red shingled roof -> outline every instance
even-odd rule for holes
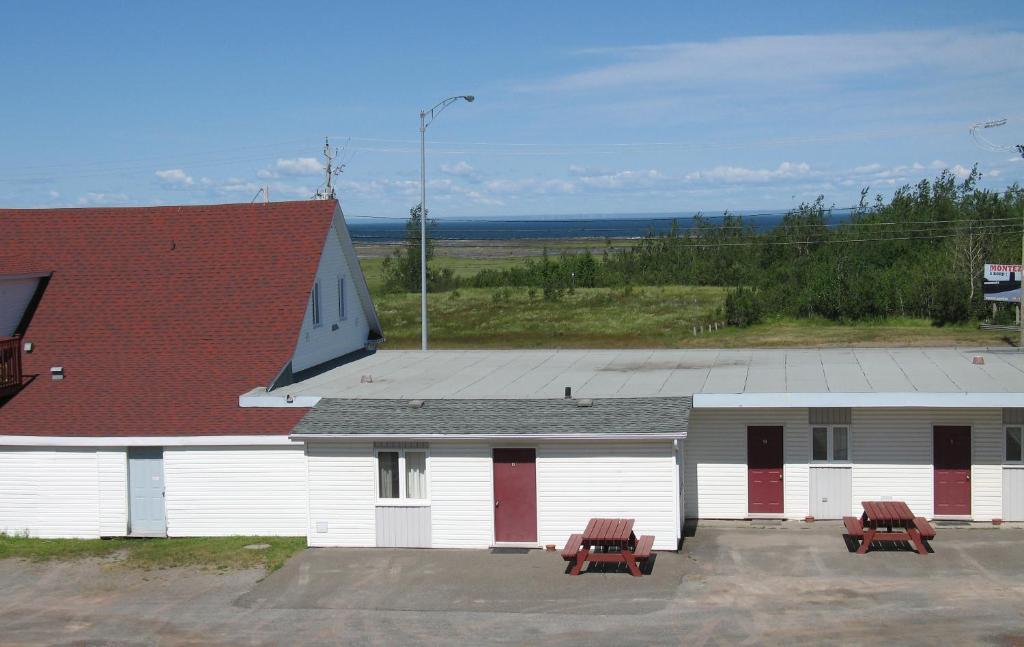
[[[0,435],[97,436],[287,434],[306,410],[239,408],[238,395],[270,382],[290,358],[296,344],[309,293],[336,206],[335,200],[260,204],[102,209],[0,210],[0,275],[52,272],[51,279],[24,339],[34,343],[34,352],[23,355],[25,374],[38,376],[0,409]],[[50,366],[64,366],[65,380],[52,381],[49,374]]]

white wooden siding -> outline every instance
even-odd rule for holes
[[[543,443],[537,448],[538,541],[542,544],[553,543],[561,547],[572,533],[580,532],[592,517],[634,517],[636,534],[654,534],[656,550],[673,550],[677,549],[676,464],[672,441],[618,443],[603,442]]]
[[[164,449],[165,499],[168,536],[280,535],[285,536],[302,536],[306,530],[306,478],[305,457],[301,446],[289,447],[168,447]]]
[[[100,502],[96,450],[88,448],[63,448],[59,449],[13,448],[0,448],[0,530],[13,533],[25,533],[39,537],[95,538],[100,536],[99,523]]]
[[[747,488],[747,426],[783,426],[783,446],[784,517],[801,519],[807,514],[809,498],[808,489],[809,427],[806,409],[698,409],[691,412],[687,436],[683,443],[685,513],[687,518],[726,519],[740,519],[748,517]]]
[[[490,445],[485,443],[439,443],[431,443],[429,472],[430,484],[432,531],[432,546],[440,548],[485,548],[491,545],[493,537],[493,471]]]
[[[853,408],[851,429],[852,489],[851,511],[859,511],[863,500],[896,499],[905,501],[916,513],[929,517],[933,516],[933,426],[938,425],[964,425],[972,427],[972,514],[974,519],[986,521],[1002,515],[1002,425],[1000,409],[877,409]],[[809,512],[809,429],[807,409],[721,409],[692,411],[683,451],[686,516],[704,518],[744,518],[747,513],[746,428],[751,425],[781,425],[785,427],[784,444],[785,518],[801,519]]]
[[[102,537],[126,536],[128,527],[128,502],[127,453],[124,448],[98,448],[96,450],[99,499],[99,532]]]
[[[307,300],[307,305],[292,362],[293,371],[298,372],[365,347],[369,330],[369,325],[352,276],[352,264],[346,258],[338,228],[346,226],[336,215],[327,234],[315,278],[320,282],[320,325],[313,327],[311,298]],[[345,280],[346,319],[339,319],[338,302],[338,277]],[[295,287],[312,291],[313,285]],[[337,331],[331,328],[336,325]]]
[[[345,546],[370,547],[376,544],[375,517],[375,482],[373,448],[371,443],[319,441],[306,442],[308,481],[308,545],[313,546]]]
[[[937,425],[962,425],[972,427],[972,517],[977,520],[989,520],[1002,515],[1002,423],[1000,409],[855,409],[853,426],[854,490],[855,509],[859,509],[861,500],[890,498],[904,500],[918,514],[930,517],[934,515],[934,474],[933,427]]]

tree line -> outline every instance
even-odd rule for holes
[[[482,270],[471,277],[456,279],[450,271],[431,273],[429,289],[527,287],[541,290],[550,301],[575,288],[645,285],[696,285],[729,287],[725,313],[733,324],[752,324],[768,314],[846,321],[893,317],[929,318],[939,324],[961,322],[986,314],[982,290],[982,265],[986,262],[1012,263],[1020,261],[1024,191],[1017,183],[1000,192],[978,188],[979,173],[976,168],[962,180],[946,170],[934,179],[900,187],[887,202],[880,195],[870,202],[865,188],[858,205],[841,216],[820,196],[785,213],[778,222],[766,227],[755,217],[727,214],[713,218],[697,214],[685,230],[675,223],[667,234],[650,233],[631,246],[608,240],[603,252],[547,254],[514,267]],[[406,245],[385,265],[385,282],[390,289],[414,291],[419,289],[419,213],[416,207],[408,224]]]

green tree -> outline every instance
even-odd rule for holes
[[[382,262],[382,273],[386,290],[396,292],[415,292],[421,290],[421,224],[422,212],[421,205],[417,205],[409,211],[409,218],[405,225],[405,238],[401,246]],[[426,227],[426,249],[428,290],[435,291],[451,289],[457,286],[451,269],[436,270],[429,265],[434,255],[434,242],[432,232],[436,226],[436,220],[430,219],[428,209]]]

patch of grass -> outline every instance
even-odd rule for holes
[[[117,563],[136,568],[157,569],[187,566],[221,570],[263,568],[270,572],[278,569],[295,553],[306,547],[305,537],[269,537],[247,536],[151,539],[41,539],[0,533],[0,559],[13,557],[39,561],[89,558],[118,557]],[[268,548],[257,550],[245,549],[246,544],[269,544]]]
[[[638,288],[602,288],[578,289],[556,301],[544,301],[540,290],[531,291],[525,288],[460,289],[454,299],[451,293],[434,293],[429,300],[432,344],[437,348],[518,348],[569,347],[589,348],[612,347],[669,347],[683,345],[693,338],[692,327],[709,320],[724,303],[725,289],[712,287],[659,286]],[[419,344],[419,294],[376,294],[375,300],[389,348],[416,348]]]
[[[468,278],[485,269],[501,269],[522,264],[523,259],[512,257],[482,258],[472,258],[438,255],[430,262],[429,267],[436,269],[451,268],[455,277]],[[380,257],[361,257],[360,264],[368,285],[376,300],[383,288],[383,274],[382,270],[384,258]]]
[[[841,323],[820,319],[770,318],[762,323],[746,328],[729,327],[695,336],[692,327],[725,318],[719,315],[727,291],[721,287],[649,286],[644,287],[579,289],[557,301],[544,301],[541,291],[522,288],[464,289],[430,295],[430,335],[433,348],[687,348],[874,346],[1007,346],[1007,332],[982,331],[972,324],[935,327],[927,320],[899,318],[876,321]],[[386,349],[417,348],[420,342],[419,294],[377,294],[374,298],[387,340]]]
[[[21,535],[0,533],[0,559],[16,557],[36,561],[45,561],[53,559],[97,558],[106,557],[119,550],[123,549],[128,542],[124,540],[76,539],[46,539],[32,538]]]

